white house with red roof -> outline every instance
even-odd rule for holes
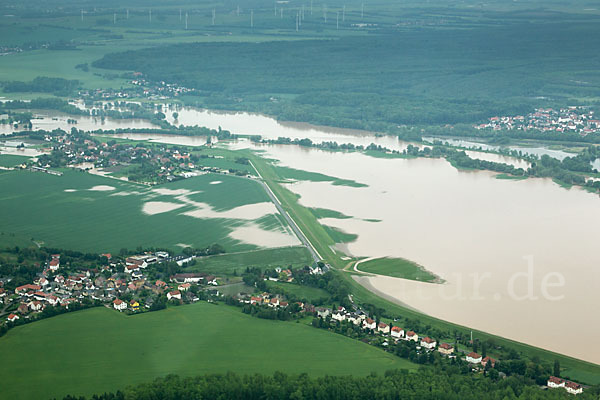
[[[375,330],[377,326],[375,321],[369,318],[367,318],[367,319],[363,321],[363,327],[364,329]]]
[[[418,335],[413,331],[409,331],[406,333],[405,340],[410,341],[418,342]]]
[[[15,314],[11,313],[7,318],[7,321],[12,322],[13,322],[19,319],[19,316]]]
[[[497,361],[497,360],[494,359],[488,356],[487,356],[483,358],[481,363],[482,365],[482,366],[486,367],[489,362],[491,368],[494,368]]]
[[[181,293],[179,290],[175,290],[175,291],[168,292],[167,295],[168,300],[175,299],[181,300]]]
[[[383,322],[381,322],[378,324],[377,331],[383,334],[388,334],[390,331],[390,326],[387,324]]]
[[[128,305],[127,303],[117,298],[113,302],[113,307],[117,310],[122,311],[127,309]]]
[[[402,328],[395,326],[391,328],[391,336],[395,338],[402,338],[403,334],[404,336],[404,331]]]
[[[183,283],[178,285],[178,290],[182,291],[186,291],[190,289],[191,285],[190,283]]]
[[[562,379],[554,376],[550,376],[547,382],[547,386],[550,388],[564,388],[565,386],[565,380]]]
[[[53,258],[49,263],[48,265],[50,270],[54,272],[58,270],[60,267],[60,261],[59,259],[55,259]]]
[[[421,339],[420,344],[421,347],[431,350],[435,349],[437,342],[434,340],[428,337],[424,337],[426,338]]]
[[[583,390],[582,386],[574,382],[568,381],[567,381],[565,385],[565,388],[568,393],[573,394],[575,395],[580,394],[584,391]]]
[[[447,343],[443,343],[439,346],[438,347],[438,352],[445,355],[451,355],[454,351],[454,346],[451,345]]]
[[[482,359],[482,356],[477,353],[473,352],[470,352],[466,357],[466,361],[472,364],[477,364],[481,363]]]
[[[41,302],[39,301],[33,301],[35,302],[30,302],[28,305],[31,310],[34,311],[41,311],[43,308],[43,306]]]

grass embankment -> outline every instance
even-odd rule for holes
[[[228,252],[255,250],[256,246],[239,242],[229,236],[234,228],[245,222],[235,219],[227,219],[216,213],[245,205],[270,201],[261,186],[251,180],[222,175],[206,175],[158,186],[152,189],[185,190],[196,193],[188,196],[191,201],[209,204],[215,212],[205,218],[196,218],[182,214],[196,208],[177,200],[178,194],[164,195],[141,186],[113,179],[67,170],[61,177],[26,171],[13,171],[0,174],[0,218],[3,232],[8,232],[42,241],[47,246],[94,252],[117,252],[122,248],[134,249],[138,246],[177,249],[179,243],[201,248],[216,243],[223,245]],[[147,202],[159,202],[181,205],[177,209],[148,215],[142,211]],[[222,182],[216,185],[210,183],[218,180]],[[110,190],[93,190],[96,187]]]
[[[312,375],[363,375],[395,368],[415,368],[414,364],[361,342],[302,324],[259,319],[241,313],[239,309],[223,305],[197,304],[170,308],[166,310],[129,317],[112,310],[99,308],[62,315],[13,329],[4,337],[0,338],[0,353],[4,355],[0,368],[1,389],[0,399],[24,399],[61,397],[67,394],[84,395],[109,391],[171,373],[186,376],[229,371],[246,373],[283,371],[289,373],[307,372]],[[31,376],[35,376],[35,385],[31,384]]]
[[[330,182],[334,185],[339,186],[346,186],[359,188],[362,187],[367,187],[368,185],[351,180],[338,178],[319,173],[300,170],[288,167],[280,166],[273,166],[280,179],[287,180],[302,180],[316,182]]]
[[[600,365],[591,363],[490,334],[428,316],[397,304],[380,297],[353,280],[351,271],[337,271],[350,287],[355,300],[360,303],[369,303],[405,318],[419,320],[425,325],[449,332],[459,332],[463,335],[468,336],[472,330],[475,338],[482,340],[493,339],[497,345],[512,348],[530,358],[537,357],[551,363],[555,360],[559,360],[564,374],[576,380],[590,384],[600,383]],[[279,198],[282,203],[326,262],[339,269],[343,268],[349,263],[340,258],[329,246],[335,243],[322,227],[313,213],[308,209],[301,206],[298,202],[298,196],[279,185],[277,177],[274,171],[267,162],[254,155],[250,155],[253,163],[257,168],[267,184]]]
[[[438,278],[423,267],[411,261],[400,258],[389,258],[387,257],[374,259],[361,263],[356,267],[359,271],[388,276],[427,282],[433,282]]]
[[[270,268],[279,267],[285,268],[291,265],[294,268],[300,268],[306,265],[312,264],[312,259],[308,250],[304,247],[284,247],[286,248],[266,249],[237,253],[219,255],[197,258],[195,264],[187,268],[186,271],[198,271],[219,274],[232,274],[237,271],[240,275],[245,271],[246,267],[257,267],[262,270]]]

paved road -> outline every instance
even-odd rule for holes
[[[278,199],[265,182],[261,180],[257,181],[262,185],[268,195],[280,213],[286,220],[296,235],[303,244],[309,251],[315,262],[321,261],[322,259],[316,250],[295,222],[287,212],[283,208],[281,204]]]

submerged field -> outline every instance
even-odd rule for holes
[[[80,172],[66,171],[62,177],[25,171],[14,171],[0,174],[0,207],[1,231],[27,237],[46,246],[93,252],[118,251],[122,248],[134,249],[138,246],[176,249],[185,245],[200,248],[219,242],[229,252],[297,244],[296,238],[287,232],[287,228],[260,185],[252,180],[222,175],[205,175],[151,188]]]
[[[4,357],[0,365],[1,399],[49,398],[71,394],[81,395],[115,390],[122,387],[172,373],[185,376],[230,371],[252,374],[258,372],[269,374],[275,371],[294,373],[306,372],[312,375],[364,375],[396,368],[414,368],[415,365],[358,341],[300,324],[254,318],[241,313],[239,309],[226,306],[200,303],[131,317],[127,317],[115,311],[99,308],[59,316],[14,329],[0,339],[0,352]],[[30,379],[35,375],[35,385]]]

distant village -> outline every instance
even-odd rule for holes
[[[150,145],[123,143],[115,141],[102,142],[85,136],[80,136],[57,132],[45,133],[43,140],[49,144],[41,149],[45,153],[22,168],[30,167],[34,172],[45,172],[52,173],[51,168],[68,167],[82,169],[100,175],[116,174],[120,179],[149,184],[158,184],[192,177],[207,173],[233,174],[245,176],[249,175],[240,163],[240,169],[227,169],[204,165],[203,161],[221,159],[219,155],[205,155],[199,156],[186,151],[184,146]],[[130,166],[138,166],[138,168],[126,168]]]
[[[84,99],[100,100],[101,99],[113,99],[144,98],[150,100],[163,100],[175,98],[184,95],[193,95],[196,91],[195,89],[186,87],[176,83],[168,83],[163,81],[155,82],[147,80],[141,72],[133,72],[133,78],[128,82],[133,86],[128,88],[114,89],[105,89],[83,90],[78,92],[79,96]]]
[[[475,125],[475,129],[508,130],[538,130],[544,132],[558,132],[556,133],[570,132],[577,133],[583,136],[600,131],[600,119],[596,118],[593,111],[587,107],[579,106],[574,106],[555,110],[551,108],[539,108],[526,116],[497,116],[490,118],[488,122],[483,124]]]

